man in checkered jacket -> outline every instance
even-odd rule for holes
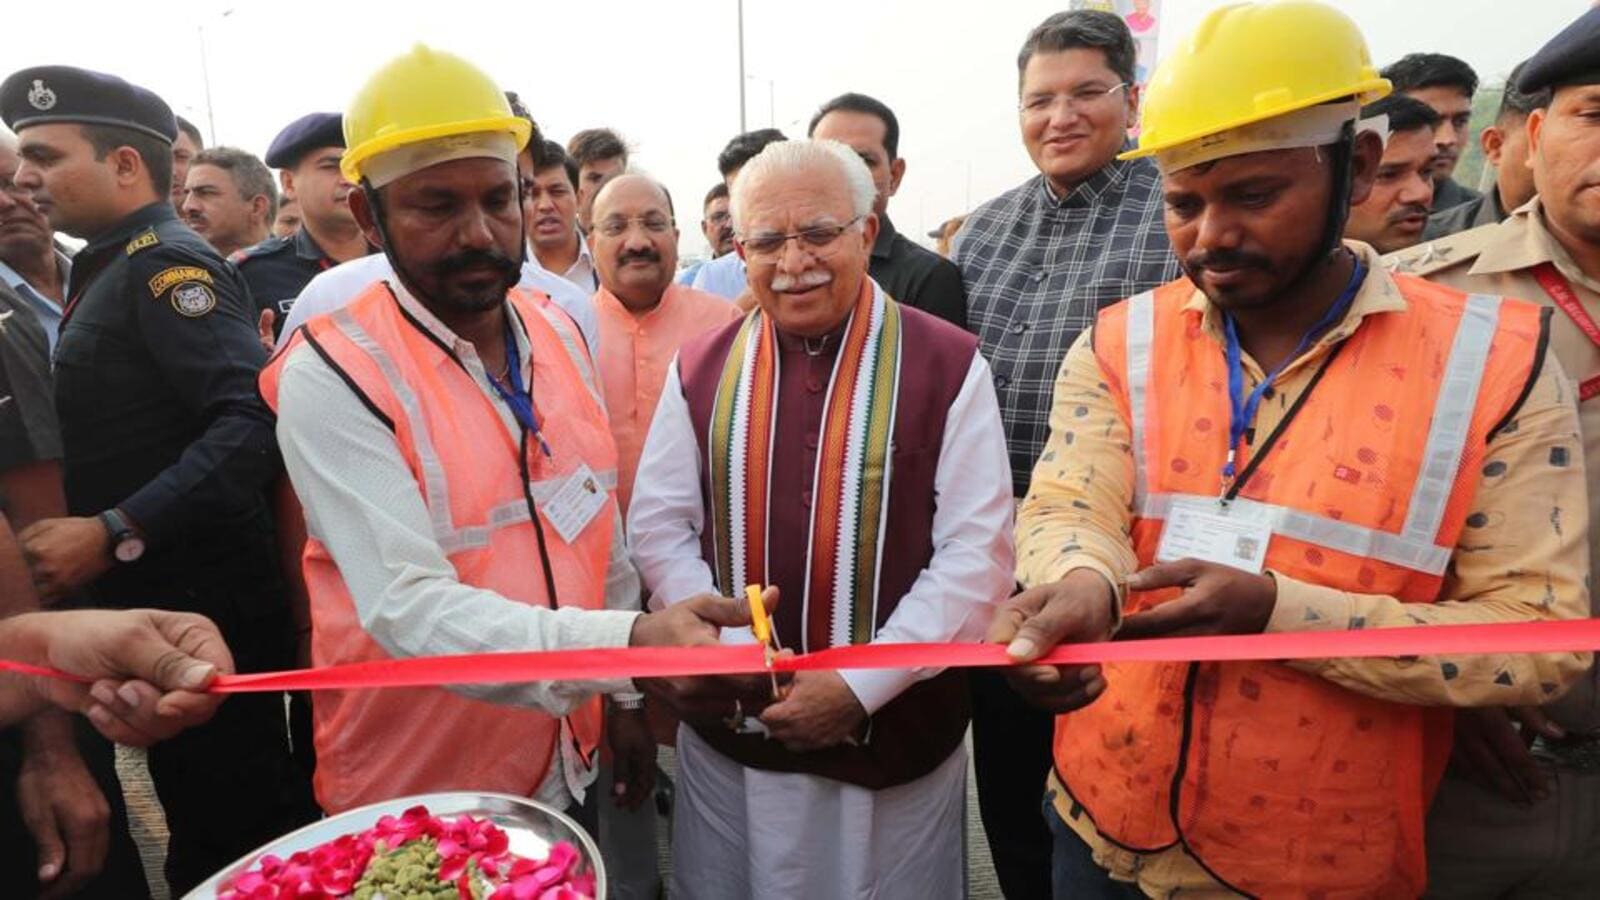
[[[1015,497],[1025,496],[1034,464],[1047,437],[1053,384],[1065,352],[1101,308],[1179,277],[1163,226],[1160,176],[1150,160],[1116,161],[1137,110],[1134,42],[1123,20],[1114,14],[1082,10],[1052,15],[1030,33],[1019,55],[1019,120],[1024,143],[1040,174],[975,209],[956,238],[953,259],[961,269],[968,298],[968,321],[993,372],[1007,439]],[[1049,896],[1051,839],[1040,811],[1041,787],[1050,763],[1051,718],[1027,706],[992,672],[973,672],[975,765],[981,810],[999,878],[1007,896]]]

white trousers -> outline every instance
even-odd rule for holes
[[[685,725],[678,730],[678,776],[673,825],[674,860],[670,894],[676,900],[814,900],[818,898],[876,898],[880,900],[957,900],[965,894],[965,797],[967,754],[963,744],[930,774],[904,785],[876,791],[813,775],[772,772],[745,767],[716,751]]]

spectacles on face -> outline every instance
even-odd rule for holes
[[[729,213],[725,211],[711,213],[706,220],[711,224],[720,226],[727,223],[731,217]]]
[[[600,234],[609,238],[619,237],[626,233],[635,222],[639,223],[648,234],[661,235],[670,231],[674,224],[673,218],[651,212],[643,216],[629,217],[609,217],[595,226]]]
[[[1108,106],[1115,95],[1129,87],[1125,81],[1111,86],[1100,84],[1083,85],[1065,93],[1038,93],[1025,96],[1019,106],[1019,111],[1024,119],[1036,120],[1049,117],[1058,104],[1064,104],[1068,113],[1090,111]]]
[[[783,251],[790,239],[794,239],[815,256],[828,256],[837,249],[840,236],[863,219],[861,215],[841,225],[819,225],[786,234],[762,233],[737,240],[750,260],[763,262],[775,260]]]

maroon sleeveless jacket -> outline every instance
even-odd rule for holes
[[[948,411],[957,397],[978,349],[975,337],[902,303],[901,369],[891,450],[892,466],[881,569],[877,627],[881,627],[933,557],[931,530],[937,500],[934,484]],[[722,726],[696,726],[697,733],[720,752],[746,766],[768,770],[811,773],[877,790],[910,782],[933,771],[961,743],[970,715],[965,676],[955,669],[913,685],[877,712],[862,743],[797,754],[760,735],[739,735]],[[770,502],[769,581],[781,590],[775,620],[780,638],[795,651],[824,649],[804,646],[803,604],[812,482],[829,379],[843,332],[842,326],[816,356],[808,353],[802,340],[779,333],[779,374]],[[737,320],[684,346],[678,358],[680,376],[700,450],[702,497],[706,521],[711,522],[707,438],[718,382],[741,323]],[[715,568],[711,529],[701,534],[703,558]]]

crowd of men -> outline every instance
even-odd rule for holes
[[[1037,174],[936,230],[948,259],[897,232],[887,212],[906,172],[898,118],[882,100],[852,92],[820,104],[802,140],[765,128],[731,138],[697,214],[711,260],[679,270],[679,207],[610,128],[549,140],[522,101],[464,58],[418,45],[372,74],[341,113],[312,112],[286,125],[264,154],[210,146],[157,95],[114,76],[60,65],[23,69],[0,88],[0,408],[0,613],[0,655],[59,666],[88,684],[0,683],[1,883],[48,896],[145,897],[110,742],[143,744],[167,820],[166,881],[180,894],[251,849],[325,814],[440,789],[506,791],[566,809],[598,837],[614,897],[961,897],[968,745],[994,868],[1006,897],[1582,897],[1600,885],[1600,696],[1588,651],[1060,667],[1033,662],[1063,642],[1584,619],[1600,508],[1585,476],[1600,448],[1600,7],[1584,14],[1518,65],[1480,142],[1496,178],[1482,194],[1455,181],[1479,77],[1458,58],[1417,52],[1379,69],[1350,19],[1314,0],[1275,0],[1217,9],[1139,85],[1134,40],[1123,17],[1088,9],[1050,15],[1017,53],[1019,131]],[[762,585],[778,652],[888,642],[1002,642],[1017,664],[994,670],[806,670],[787,677],[621,679],[216,698],[195,693],[215,674],[486,651],[756,643],[744,587]],[[671,885],[657,868],[656,816],[671,816]],[[656,767],[660,746],[676,748],[673,784]]]

